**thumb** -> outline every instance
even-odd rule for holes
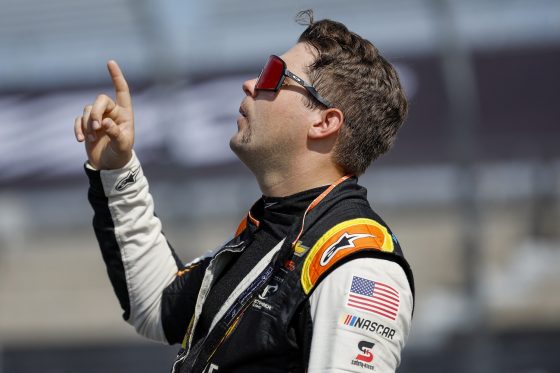
[[[101,125],[104,132],[109,138],[111,142],[110,146],[116,154],[126,153],[130,153],[132,148],[132,142],[127,137],[122,128],[115,123],[111,118],[106,118],[102,121]]]

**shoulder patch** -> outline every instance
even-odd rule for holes
[[[394,247],[392,237],[387,228],[372,219],[362,218],[357,218],[340,223],[329,230],[314,244],[306,258],[303,267],[301,275],[301,282],[304,291],[307,295],[312,290],[320,277],[336,263],[347,256],[358,251],[365,250],[374,250],[388,252],[394,252]]]

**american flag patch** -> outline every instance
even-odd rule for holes
[[[395,320],[398,314],[400,299],[398,291],[392,287],[383,283],[377,281],[373,281],[357,276],[353,276],[351,287],[346,306],[382,316],[391,320]]]

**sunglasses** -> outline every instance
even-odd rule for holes
[[[285,77],[289,77],[297,83],[304,87],[310,95],[320,103],[328,108],[332,108],[333,106],[330,102],[321,96],[313,86],[291,72],[287,69],[286,64],[281,58],[275,55],[271,55],[261,72],[255,86],[255,90],[264,90],[277,92],[283,84]]]

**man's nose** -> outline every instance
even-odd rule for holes
[[[242,88],[246,95],[253,97],[255,96],[255,87],[257,79],[256,78],[252,78],[254,79],[247,80],[243,83]]]

